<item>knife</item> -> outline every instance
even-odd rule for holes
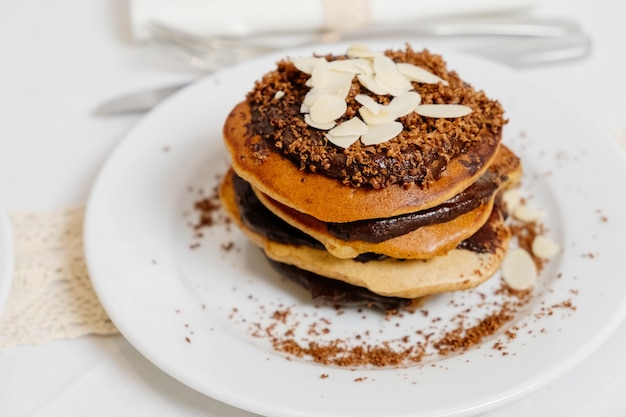
[[[490,43],[486,42],[467,46],[457,49],[513,67],[517,68],[582,58],[588,55],[591,50],[591,42],[587,34],[577,33],[562,37],[508,40],[500,43]],[[108,101],[99,106],[95,111],[96,116],[109,116],[125,114],[134,114],[147,112],[162,101],[176,92],[193,83],[190,81],[163,87],[131,93]]]
[[[192,83],[188,81],[182,83],[130,93],[105,102],[95,109],[94,114],[97,116],[109,116],[127,114],[133,114],[144,113],[150,110],[171,95]]]

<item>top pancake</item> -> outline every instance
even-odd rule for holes
[[[350,187],[333,178],[301,169],[278,152],[269,152],[263,160],[259,160],[250,144],[260,140],[257,135],[251,135],[247,125],[252,122],[249,104],[241,102],[230,113],[226,120],[223,132],[225,144],[232,157],[232,167],[240,177],[252,184],[255,188],[279,202],[294,209],[310,215],[324,222],[349,222],[363,219],[382,218],[424,210],[441,204],[465,189],[484,174],[495,157],[499,147],[499,138],[493,132],[486,130],[479,133],[483,138],[470,154],[461,155],[449,163],[439,179],[425,187],[414,184],[406,186],[395,184],[383,188],[375,189],[364,187]]]
[[[223,131],[225,144],[232,157],[233,170],[256,189],[282,204],[326,222],[344,222],[393,216],[424,210],[438,205],[464,190],[485,172],[497,153],[504,123],[503,110],[497,101],[489,99],[482,91],[475,90],[453,71],[449,71],[442,58],[427,51],[415,52],[407,45],[406,50],[389,50],[369,58],[354,58],[350,51],[346,55],[314,57],[315,65],[308,67],[300,61],[281,60],[275,69],[265,74],[228,116]],[[314,120],[314,108],[327,110],[333,114],[333,126],[356,121],[375,137],[373,141],[357,134],[355,143],[331,140],[328,129]],[[456,116],[425,116],[416,110],[423,105],[456,105],[470,111]],[[381,92],[363,79],[367,76],[383,81],[390,72],[404,83],[401,91],[391,89]],[[431,75],[435,80],[413,79],[399,72],[407,66]],[[372,109],[393,113],[392,121],[383,122],[365,116]],[[392,137],[374,134],[380,123],[395,124]],[[342,66],[340,70],[327,70],[331,64],[347,64],[359,67],[354,73]],[[338,113],[332,103],[343,106]],[[364,104],[363,97],[369,100],[370,106]],[[396,109],[408,109],[396,114]],[[320,77],[324,88],[319,89]],[[321,95],[329,100],[317,99]]]

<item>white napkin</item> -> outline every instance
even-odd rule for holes
[[[337,29],[357,29],[373,24],[388,24],[400,20],[405,21],[413,19],[469,14],[499,13],[526,9],[535,4],[538,0],[326,0],[130,0],[130,21],[133,35],[136,41],[149,40],[149,34],[144,25],[152,21],[168,25],[197,35],[221,35],[240,36],[274,30],[310,30],[326,28]]]

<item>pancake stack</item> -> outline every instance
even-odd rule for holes
[[[222,134],[233,164],[219,189],[223,206],[253,243],[259,246],[277,271],[310,290],[314,299],[342,306],[377,306],[387,311],[415,306],[428,295],[477,287],[497,272],[511,237],[499,199],[503,191],[520,183],[521,164],[517,156],[501,143],[502,131],[506,122],[501,104],[462,80],[455,71],[450,71],[442,57],[425,50],[416,52],[408,45],[402,50],[373,51],[363,46],[350,47],[345,55],[312,56],[278,61],[276,68],[263,76],[227,117]]]

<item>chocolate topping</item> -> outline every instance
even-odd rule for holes
[[[422,67],[446,80],[449,85],[413,83],[414,88],[421,96],[423,104],[464,104],[474,109],[469,115],[455,119],[445,119],[426,117],[413,113],[399,119],[404,125],[403,131],[396,137],[382,144],[366,146],[359,141],[346,149],[335,146],[326,139],[323,131],[309,127],[300,112],[300,107],[309,88],[306,84],[308,75],[298,70],[290,60],[278,61],[277,68],[264,76],[246,96],[251,108],[252,120],[248,127],[251,134],[248,145],[253,149],[260,163],[268,152],[280,152],[300,168],[341,180],[344,184],[356,187],[367,186],[378,189],[392,184],[407,184],[414,183],[423,186],[440,178],[450,160],[471,154],[480,141],[500,141],[502,127],[506,122],[503,117],[503,109],[497,101],[490,100],[482,91],[477,91],[460,79],[456,72],[448,71],[442,58],[427,51],[415,52],[408,45],[405,51],[385,51],[386,55],[395,61],[411,63]],[[358,115],[360,104],[355,101],[356,94],[368,94],[380,103],[387,104],[391,96],[374,96],[358,82],[355,76],[347,100],[348,108],[338,123]],[[328,55],[327,60],[345,59],[345,57]],[[284,93],[279,99],[275,94],[279,92]]]

